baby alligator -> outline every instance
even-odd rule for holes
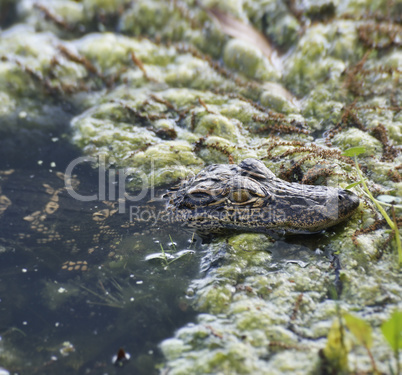
[[[175,216],[175,220],[185,222],[187,226],[193,228],[202,233],[219,233],[229,230],[264,232],[275,230],[287,233],[314,233],[319,232],[344,220],[351,216],[359,205],[359,198],[350,191],[331,187],[306,185],[286,182],[278,178],[259,160],[249,158],[242,161],[239,165],[217,164],[212,165],[199,172],[195,177],[183,182],[179,188],[170,194],[167,210]]]

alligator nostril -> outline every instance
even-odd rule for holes
[[[340,201],[354,199],[351,197],[355,197],[355,194],[348,190],[340,190],[338,193],[338,200]]]
[[[351,191],[350,193],[348,190],[341,190],[340,192],[339,190],[338,197],[339,201],[341,201],[347,198],[351,195]]]
[[[338,199],[340,202],[344,202],[341,204],[345,204],[355,208],[356,207],[359,205],[359,198],[352,192],[348,190],[342,190],[338,192]]]

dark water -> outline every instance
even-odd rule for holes
[[[14,21],[15,23],[16,11],[16,2],[13,0],[2,0],[0,3],[0,27],[3,28],[10,26]]]
[[[142,201],[128,204],[126,213],[113,212],[118,200],[82,202],[72,198],[64,188],[63,174],[69,162],[81,155],[64,138],[73,111],[53,107],[43,109],[43,117],[57,118],[60,124],[56,131],[31,129],[15,117],[6,119],[0,135],[0,181],[3,212],[0,217],[0,366],[15,374],[157,374],[157,365],[163,361],[157,343],[173,334],[176,329],[195,318],[186,291],[189,281],[198,276],[202,247],[200,241],[194,241],[192,233],[168,224],[157,225],[151,219],[128,226],[130,205],[136,208],[135,213],[158,212],[163,209],[163,204],[148,194]],[[98,194],[98,171],[85,164],[80,164],[74,171],[74,180],[79,182],[76,191],[83,195]],[[188,254],[168,265],[160,260],[145,261],[146,255],[162,252],[161,245],[165,251],[173,254],[186,249],[197,250],[192,254]],[[132,356],[124,366],[115,366],[111,360],[121,347]],[[111,195],[106,190],[106,199]],[[111,215],[105,218],[105,212]]]

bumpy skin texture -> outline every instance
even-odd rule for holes
[[[187,222],[188,226],[203,232],[218,233],[227,230],[240,230],[261,232],[275,230],[282,231],[286,233],[314,233],[339,223],[352,215],[359,205],[359,198],[354,194],[346,190],[323,186],[302,185],[295,183],[289,183],[278,178],[259,160],[248,158],[237,165],[223,164],[214,164],[204,169],[194,177],[182,183],[179,189],[171,194],[167,208],[172,213],[176,215],[176,220]]]

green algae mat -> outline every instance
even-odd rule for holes
[[[30,160],[29,145],[34,144],[46,151],[49,143],[62,154],[86,157],[95,166],[120,172],[129,191],[170,186],[214,163],[235,163],[250,157],[262,160],[277,176],[287,181],[349,188],[362,199],[357,213],[347,222],[316,236],[272,239],[262,234],[238,234],[198,246],[199,254],[189,262],[179,256],[171,265],[155,245],[132,235],[111,245],[106,242],[76,252],[77,257],[62,264],[62,268],[84,270],[88,254],[107,248],[110,285],[129,298],[127,283],[116,282],[128,266],[135,247],[142,253],[158,253],[164,262],[154,266],[160,290],[170,283],[182,294],[177,304],[182,312],[189,307],[193,312],[154,336],[161,354],[152,363],[143,352],[137,366],[165,374],[400,374],[402,288],[396,238],[372,201],[364,193],[354,159],[345,151],[356,146],[364,149],[357,159],[370,192],[380,200],[395,222],[401,222],[402,172],[402,93],[401,4],[396,1],[343,0],[299,1],[260,0],[206,1],[85,0],[19,1],[0,0],[0,86],[1,182],[12,178],[12,160]],[[0,373],[17,372],[25,359],[18,350],[12,327],[0,319]],[[103,373],[100,365],[88,368],[88,358],[68,341],[56,348],[43,342],[37,352],[47,353],[57,350],[65,368],[76,373]],[[84,290],[69,280],[56,285],[45,281],[42,292],[53,310],[67,305],[64,289],[76,296]],[[24,216],[34,230],[41,229],[40,216],[52,214],[60,190],[44,180],[52,198],[42,213]],[[4,188],[0,192],[0,215],[6,215],[14,203]],[[97,220],[114,215],[116,206],[103,202],[97,208]],[[187,248],[185,240],[172,230],[173,254]],[[131,351],[131,361],[104,371],[127,371],[136,354]],[[124,309],[121,296],[115,300],[100,300]],[[53,169],[59,166],[42,153],[41,158]],[[126,310],[117,321],[126,324],[131,310]],[[8,257],[9,247],[0,244],[0,256]],[[147,299],[164,299],[150,289]],[[48,366],[36,367],[36,373],[46,373]],[[175,319],[165,306],[165,319]],[[67,167],[69,155],[58,164]],[[114,228],[100,228],[106,236]],[[50,353],[47,360],[57,362]]]

